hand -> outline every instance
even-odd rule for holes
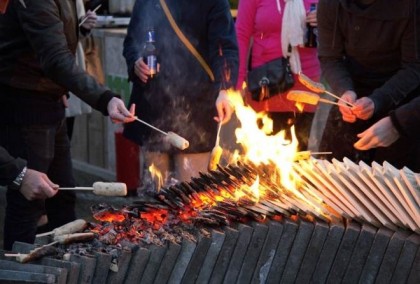
[[[144,61],[143,58],[138,58],[134,65],[134,72],[137,76],[143,83],[147,83],[148,79],[151,74],[150,70],[148,66]],[[159,74],[160,69],[160,65],[158,62],[157,67],[157,71]]]
[[[339,101],[339,111],[341,112],[343,120],[350,123],[354,123],[355,122],[357,118],[353,112],[351,108],[349,108],[347,104],[344,102],[349,102],[350,104],[354,103],[357,97],[356,93],[353,91],[345,91],[341,97],[343,99]]]
[[[124,102],[120,99],[116,97],[115,97],[110,100],[107,107],[109,115],[112,121],[116,123],[126,123],[131,122],[135,120],[135,104],[132,105],[129,110],[125,107]]]
[[[317,27],[317,14],[315,9],[314,11],[310,11],[307,15],[306,17],[306,21],[309,25],[313,27]]]
[[[229,98],[228,94],[226,90],[221,90],[216,101],[216,108],[218,113],[218,117],[213,118],[218,122],[220,122],[223,124],[227,123],[231,118],[234,109],[233,108],[233,104]]]
[[[354,147],[359,150],[368,150],[372,148],[381,147],[387,147],[396,141],[400,136],[398,132],[393,125],[391,120],[389,116],[380,120],[363,132],[356,136],[360,138],[354,145]]]
[[[44,199],[52,197],[57,194],[59,186],[55,184],[48,178],[46,174],[33,170],[27,168],[26,174],[24,176],[20,190],[20,191],[25,198],[30,201],[38,199]]]
[[[65,108],[68,108],[69,107],[69,103],[68,100],[67,95],[63,95],[62,97],[62,101]]]
[[[90,10],[89,9],[86,13],[86,15],[81,19],[85,21],[84,22],[81,26],[86,29],[89,30],[95,28],[97,21],[97,17],[96,12],[94,12]]]
[[[372,100],[367,97],[363,97],[355,101],[354,106],[351,110],[356,117],[362,120],[367,120],[373,116],[374,110],[374,104]]]

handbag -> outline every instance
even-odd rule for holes
[[[293,87],[294,83],[294,77],[290,65],[289,61],[289,57],[281,57],[268,62],[263,65],[248,71],[247,78],[247,87],[251,95],[253,100],[258,101],[262,101],[268,99],[273,96],[286,91]]]

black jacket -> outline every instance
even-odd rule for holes
[[[319,51],[322,73],[332,88],[334,92],[340,95],[346,90],[355,90],[359,97],[368,96],[372,99],[375,105],[375,117],[379,118],[388,114],[392,109],[419,94],[420,72],[420,7],[419,0],[403,0],[397,1],[377,0],[369,7],[365,9],[360,8],[353,0],[320,0],[318,6]]]
[[[5,14],[0,16],[0,121],[11,123],[21,122],[25,123],[34,121],[47,122],[64,117],[60,99],[62,95],[70,91],[95,108],[107,115],[107,104],[114,94],[110,93],[107,88],[98,84],[96,80],[77,65],[74,56],[78,39],[78,25],[74,0],[25,0],[21,1],[11,0]]]
[[[198,61],[184,45],[173,30],[160,5],[159,0],[138,0],[135,4],[124,44],[124,56],[127,62],[129,78],[133,83],[133,89],[129,103],[136,103],[137,116],[157,127],[166,131],[173,131],[190,141],[190,147],[185,151],[200,152],[209,151],[213,147],[217,125],[212,117],[217,115],[215,105],[216,98],[220,89],[227,89],[236,85],[238,70],[238,50],[233,19],[231,15],[228,0],[192,0],[166,1],[172,15],[182,32],[209,65],[216,80],[213,82]],[[157,76],[144,85],[134,74],[134,62],[145,55],[143,49],[146,36],[146,32],[150,27],[155,30],[157,55],[160,71]],[[148,127],[137,123],[125,125],[124,135],[141,145],[150,135],[157,134],[156,140],[152,144],[157,146],[162,145],[161,141],[162,135],[151,131]]]
[[[392,122],[401,135],[405,136],[416,141],[420,141],[420,97],[418,97],[398,108],[390,114]]]

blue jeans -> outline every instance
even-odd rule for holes
[[[45,173],[53,182],[63,187],[74,187],[75,183],[72,171],[72,166],[70,150],[70,143],[67,134],[65,119],[57,123],[49,125],[0,125],[0,145],[7,149],[11,155],[28,160],[28,168]],[[12,189],[8,189],[6,195],[7,203],[5,215],[4,230],[4,250],[11,250],[14,242],[17,241],[29,243],[33,243],[38,230],[37,223],[42,214],[46,214],[48,218],[48,225],[44,228],[49,231],[64,224],[75,220],[75,205],[76,197],[74,192],[64,191],[60,191],[52,198],[45,200],[28,201],[20,192]]]

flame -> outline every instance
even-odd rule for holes
[[[156,184],[156,189],[159,191],[161,187],[162,187],[164,182],[163,180],[163,176],[162,174],[156,166],[155,166],[153,162],[149,167],[148,169],[151,174],[152,178],[152,179]]]
[[[263,164],[266,165],[274,164],[275,168],[282,174],[280,176],[282,185],[293,188],[295,183],[290,177],[290,173],[292,169],[292,165],[296,155],[298,147],[298,143],[294,129],[292,125],[292,140],[286,139],[286,132],[283,130],[273,136],[273,122],[265,112],[257,113],[249,106],[245,106],[242,97],[240,93],[229,89],[228,94],[235,108],[236,115],[241,123],[241,127],[235,130],[236,140],[238,144],[242,145],[245,152],[245,159],[250,161],[257,165]],[[262,124],[261,128],[258,124],[259,120]]]

